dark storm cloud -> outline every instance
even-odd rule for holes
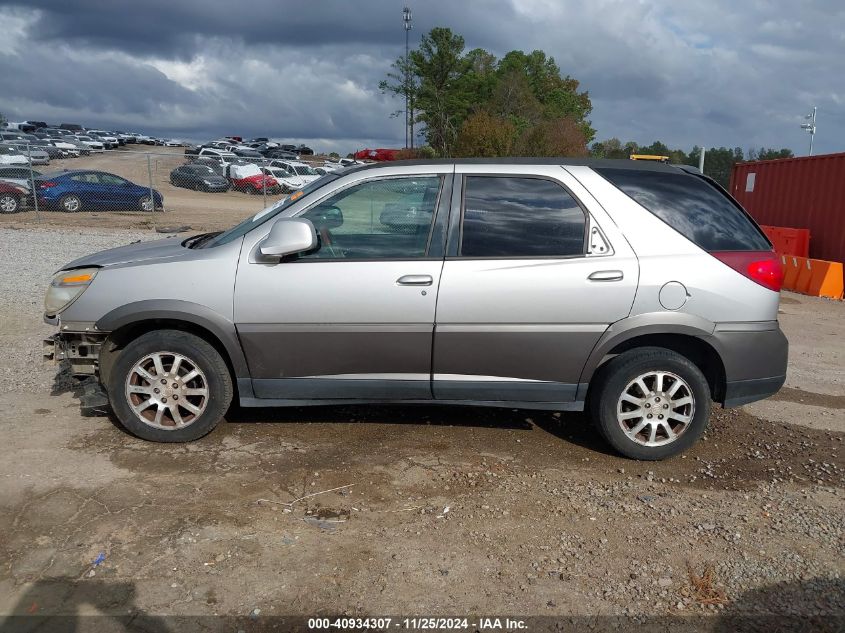
[[[156,134],[201,139],[222,134],[273,135],[316,144],[319,148],[346,151],[366,145],[399,146],[403,137],[402,121],[389,115],[402,104],[379,93],[377,86],[404,45],[401,17],[402,0],[221,1],[215,0],[75,1],[29,0],[13,3],[0,1],[0,17],[5,37],[0,40],[0,111],[13,119],[73,120],[104,127],[134,128]],[[713,1],[702,3],[554,0],[411,0],[414,16],[413,44],[433,26],[448,26],[466,38],[467,48],[483,47],[500,56],[511,49],[542,49],[555,57],[564,72],[580,80],[593,98],[592,120],[600,138],[615,136],[647,143],[658,138],[671,145],[788,146],[801,151],[807,139],[797,124],[814,103],[820,107],[817,147],[822,151],[845,150],[845,90],[840,82],[845,70],[845,6],[835,0],[800,3]]]

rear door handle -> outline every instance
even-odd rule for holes
[[[588,276],[588,279],[592,281],[618,281],[622,280],[624,276],[622,270],[604,270],[602,271],[595,271]]]
[[[416,286],[429,286],[433,284],[433,277],[429,275],[405,275],[396,280],[397,285]]]

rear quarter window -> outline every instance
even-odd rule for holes
[[[768,251],[772,248],[765,236],[736,202],[725,193],[702,178],[691,174],[607,168],[597,168],[597,172],[638,203],[705,251]]]

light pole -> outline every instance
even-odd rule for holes
[[[413,147],[413,132],[409,132],[409,127],[412,131],[411,115],[409,109],[410,76],[409,61],[409,34],[412,27],[412,15],[410,7],[406,5],[403,9],[403,24],[405,32],[405,73],[404,82],[405,104],[405,148]]]
[[[810,122],[801,124],[801,128],[807,131],[810,135],[810,143],[808,156],[812,156],[813,152],[813,146],[814,136],[816,132],[816,121],[817,107],[814,106],[811,114],[805,115],[805,119]]]

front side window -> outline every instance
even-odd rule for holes
[[[354,185],[335,194],[306,211],[302,216],[314,224],[320,239],[320,248],[304,258],[343,259],[393,259],[416,258],[425,256],[442,179],[437,176],[420,176],[372,180]]]
[[[466,176],[460,255],[466,257],[567,257],[584,254],[586,220],[584,212],[575,199],[560,184],[539,178],[494,176]]]

